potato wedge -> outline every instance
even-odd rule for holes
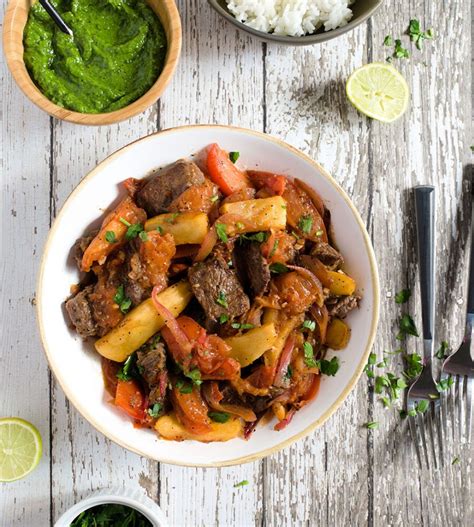
[[[183,212],[181,213],[173,213],[158,215],[148,220],[145,224],[145,231],[159,230],[160,232],[172,234],[176,245],[191,244],[201,244],[205,237],[209,229],[209,223],[207,214],[200,212]]]
[[[239,437],[243,431],[243,426],[241,418],[231,418],[225,423],[212,422],[211,427],[211,431],[201,435],[195,435],[186,430],[173,413],[163,416],[158,419],[155,425],[155,429],[161,438],[168,440],[180,441],[187,440],[194,440],[203,442],[226,441]]]
[[[332,280],[329,286],[330,293],[337,296],[348,296],[353,294],[356,288],[356,282],[352,278],[345,274],[341,272],[331,271],[326,271]]]
[[[243,334],[225,339],[225,341],[231,348],[230,356],[238,361],[242,367],[248,366],[264,354],[268,350],[272,348],[277,337],[276,329],[274,324],[270,323],[250,330]]]
[[[118,325],[107,334],[95,342],[95,348],[104,357],[117,362],[123,362],[129,355],[135,351],[164,326],[164,321],[155,308],[151,298],[143,302],[127,314]],[[176,316],[187,306],[193,295],[190,285],[187,281],[182,281],[161,292],[158,296],[159,301]]]
[[[286,201],[280,196],[275,196],[270,198],[254,199],[224,204],[220,209],[221,214],[235,214],[252,223],[255,228],[246,228],[238,232],[244,232],[266,231],[270,229],[284,229],[286,226]]]
[[[340,350],[344,349],[348,345],[351,335],[351,330],[347,324],[342,320],[335,317],[330,323],[327,330],[325,344],[330,348],[334,350]]]

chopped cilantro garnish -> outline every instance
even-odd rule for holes
[[[113,299],[116,304],[119,305],[120,311],[125,314],[130,308],[132,303],[131,299],[127,298],[125,294],[124,286],[120,285],[117,289]]]
[[[136,374],[135,368],[136,364],[136,354],[134,353],[127,358],[123,364],[121,369],[116,374],[117,378],[123,381],[127,381],[133,378]]]
[[[397,304],[401,304],[406,303],[409,299],[411,295],[411,291],[408,289],[404,289],[395,295],[395,301]]]
[[[226,314],[222,314],[221,316],[220,314],[219,320],[220,324],[224,324],[229,321],[229,316]]]
[[[423,368],[421,356],[415,353],[405,355],[405,360],[407,366],[403,374],[407,380],[412,380],[419,376]]]
[[[451,465],[455,465],[459,463],[460,463],[460,458],[457,456],[453,458]]]
[[[136,224],[130,225],[127,230],[125,237],[127,241],[131,240],[137,237],[144,229],[142,225],[143,224],[137,223]]]
[[[232,328],[237,329],[241,329],[245,330],[252,329],[255,327],[253,324],[249,324],[243,323],[245,324],[237,323],[232,323],[231,326]]]
[[[147,413],[153,418],[157,418],[161,412],[162,406],[160,403],[155,403],[152,407],[148,408]]]
[[[199,369],[196,368],[186,373],[185,371],[184,375],[190,379],[195,385],[199,386],[202,384],[201,373]]]
[[[221,223],[216,223],[215,225],[218,238],[223,242],[226,243],[228,242],[227,230],[227,226],[225,224]]]
[[[437,390],[441,393],[441,392],[446,391],[454,384],[454,379],[451,375],[444,379],[441,379],[436,385]]]
[[[147,232],[143,230],[139,234],[140,239],[144,242],[148,241],[148,236]]]
[[[415,408],[417,412],[422,414],[426,412],[428,409],[430,404],[428,400],[424,399],[417,403],[417,404]]]
[[[240,152],[236,151],[232,151],[230,152],[229,153],[229,157],[232,162],[232,163],[236,163],[240,156]]]
[[[371,422],[367,422],[365,425],[366,428],[370,430],[378,428],[379,425],[378,422],[373,421]]]
[[[230,416],[231,415],[225,412],[218,412],[210,411],[212,412],[208,412],[208,416],[214,421],[220,423],[225,423],[229,420]]]
[[[217,303],[227,309],[228,305],[227,299],[225,293],[222,291],[220,291],[218,296],[216,300],[216,304]]]
[[[318,362],[315,360],[314,355],[313,346],[308,342],[304,342],[303,347],[304,357],[304,361],[307,366],[311,368],[319,367],[318,366]]]
[[[255,241],[261,243],[265,242],[268,238],[269,234],[266,232],[261,231],[250,235],[246,234],[241,234],[239,238],[240,238],[240,241],[245,240],[251,241]],[[245,227],[244,226],[243,223],[241,228]],[[237,222],[236,225],[237,227],[239,222]]]
[[[394,58],[409,58],[410,55],[407,49],[402,46],[402,43],[400,39],[396,39],[395,42],[395,49],[393,55]]]
[[[441,360],[443,360],[448,357],[449,345],[447,341],[442,341],[440,347],[435,354],[435,357]]]
[[[321,373],[328,376],[335,376],[339,368],[339,361],[337,357],[334,357],[330,360],[322,359],[317,361],[317,365],[319,368]]]
[[[269,258],[273,257],[277,249],[279,244],[279,241],[280,240],[276,239],[273,245],[273,247],[270,253],[269,254]]]
[[[119,220],[122,224],[128,227],[132,226],[131,225],[131,223],[127,221],[127,220],[122,217],[120,217]]]
[[[399,327],[400,331],[397,337],[398,340],[402,340],[406,335],[410,335],[418,337],[419,335],[417,329],[413,320],[411,316],[405,313],[399,320]]]
[[[163,228],[161,228],[163,227],[159,225],[156,227],[156,231],[160,232],[158,233],[162,235],[164,232]]]
[[[281,263],[277,262],[273,263],[269,266],[270,271],[277,274],[280,274],[288,272],[288,267],[285,265]]]
[[[299,220],[298,224],[298,228],[303,232],[307,234],[311,232],[312,227],[313,223],[313,218],[310,216],[302,216]]]
[[[164,220],[165,222],[170,223],[174,223],[176,219],[180,214],[180,212],[177,212],[170,214],[170,216]]]
[[[316,325],[315,321],[311,320],[304,320],[303,324],[302,325],[302,329],[307,329],[310,331],[314,331],[316,327]]]
[[[117,241],[117,239],[114,231],[107,231],[105,235],[105,238],[108,243],[116,243]]]
[[[416,44],[417,49],[421,50],[422,48],[423,40],[431,40],[434,36],[434,32],[432,28],[429,29],[425,32],[421,31],[420,26],[420,22],[416,19],[412,19],[409,24],[408,33],[412,41]]]
[[[392,46],[393,44],[393,40],[392,36],[388,35],[387,35],[384,40],[383,44],[386,46]]]
[[[183,394],[188,394],[192,393],[193,389],[191,384],[187,383],[184,382],[184,381],[180,379],[176,381],[175,385],[178,390]]]
[[[246,480],[244,480],[238,483],[234,484],[234,488],[242,487],[245,486],[249,485],[249,482]]]

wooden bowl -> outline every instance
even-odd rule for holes
[[[122,109],[106,113],[95,114],[81,113],[66,109],[57,105],[45,97],[32,80],[24,62],[23,32],[28,16],[29,9],[33,2],[29,0],[10,0],[4,19],[3,44],[7,64],[15,80],[20,88],[31,101],[44,111],[56,118],[83,125],[105,125],[125,120],[142,112],[157,101],[164,91],[173,76],[180,55],[182,38],[180,16],[174,0],[147,0],[147,2],[157,15],[163,25],[167,39],[168,49],[163,69],[159,77],[149,90],[137,100]]]

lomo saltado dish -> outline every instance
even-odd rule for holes
[[[239,152],[226,152],[214,143],[190,160],[180,160],[145,179],[125,180],[126,197],[104,219],[100,228],[77,241],[73,251],[84,278],[66,303],[66,310],[77,333],[83,338],[96,337],[95,348],[101,356],[105,385],[115,404],[140,427],[154,428],[161,438],[172,440],[224,441],[237,437],[249,438],[259,422],[273,415],[279,420],[273,429],[280,431],[288,425],[296,412],[316,397],[321,375],[335,375],[339,366],[338,358],[325,359],[326,349],[343,350],[350,338],[350,329],[343,318],[360,303],[355,281],[341,270],[344,260],[330,239],[330,213],[319,195],[302,181],[267,172],[240,169],[235,165]]]

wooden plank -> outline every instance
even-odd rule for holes
[[[397,38],[406,31],[410,18],[419,18],[422,28],[434,27],[436,40],[425,43],[422,53],[408,43],[408,37],[402,37],[412,54],[409,61],[399,61],[395,63],[409,83],[412,93],[411,106],[406,116],[390,127],[376,123],[371,124],[371,163],[374,182],[373,229],[383,288],[382,297],[408,286],[414,293],[407,308],[421,327],[415,246],[414,215],[412,187],[417,184],[434,184],[437,188],[437,278],[438,290],[436,334],[437,341],[449,340],[452,345],[460,342],[464,320],[465,277],[467,272],[466,245],[470,224],[470,200],[467,181],[468,175],[462,168],[469,160],[469,138],[471,107],[468,88],[470,43],[469,38],[470,3],[466,1],[441,5],[435,2],[415,1],[408,12],[405,5],[385,4],[373,25],[372,47],[374,60],[384,60],[388,50],[381,45],[387,33]],[[374,472],[372,487],[374,491],[373,524],[378,525],[466,525],[472,517],[472,501],[469,497],[472,452],[449,442],[445,458],[446,466],[436,473],[419,470],[408,433],[395,411],[384,411],[377,402],[373,411],[374,419],[384,424],[373,436]],[[383,352],[399,346],[394,337],[396,333],[394,325],[402,310],[388,298],[383,304],[377,351],[380,358]],[[419,338],[407,341],[407,350],[421,352]],[[458,454],[462,464],[452,467],[450,462]],[[401,358],[396,358],[394,366],[399,373],[402,369]]]
[[[303,48],[281,47],[268,45],[266,56],[266,113],[267,132],[282,138],[320,162],[341,184],[351,196],[365,220],[369,212],[370,201],[367,197],[369,181],[368,123],[348,106],[343,84],[353,69],[367,60],[366,50],[367,28],[362,26],[350,34],[322,45]],[[361,426],[367,419],[367,386],[361,381],[343,406],[327,423],[308,438],[273,456],[265,462],[265,516],[267,525],[358,525],[367,523],[368,491],[367,437]]]
[[[231,124],[263,130],[263,78],[262,45],[254,40],[238,32],[216,15],[206,3],[198,0],[180,0],[178,4],[183,24],[183,50],[180,66],[170,87],[161,100],[160,122],[162,128],[187,124],[208,123]],[[203,526],[224,525],[259,525],[262,517],[262,475],[260,462],[247,465],[222,469],[187,469],[165,465],[161,466],[160,502],[172,525],[180,526],[187,525]],[[235,489],[232,485],[245,479],[249,481],[249,486]]]
[[[44,452],[38,468],[24,480],[1,485],[0,498],[0,524],[5,526],[20,525],[46,525],[49,521],[50,482],[49,451],[49,376],[45,358],[42,352],[35,320],[35,272],[49,224],[49,143],[48,118],[28,101],[16,86],[3,59],[0,66],[0,84],[2,88],[0,125],[1,129],[0,156],[0,212],[1,216],[0,243],[0,339],[2,346],[0,357],[0,382],[1,416],[19,416],[35,424],[41,433]]]
[[[158,495],[159,468],[157,463],[147,460],[127,451],[112,443],[90,426],[66,399],[58,384],[53,381],[51,390],[52,412],[52,496],[53,518],[57,519],[64,510],[96,489],[117,486],[143,490],[152,498],[156,500]],[[52,199],[53,213],[57,210],[80,180],[99,162],[119,148],[138,138],[156,130],[158,110],[156,105],[145,113],[128,121],[107,127],[83,127],[54,120],[52,126],[53,147],[52,152]]]

